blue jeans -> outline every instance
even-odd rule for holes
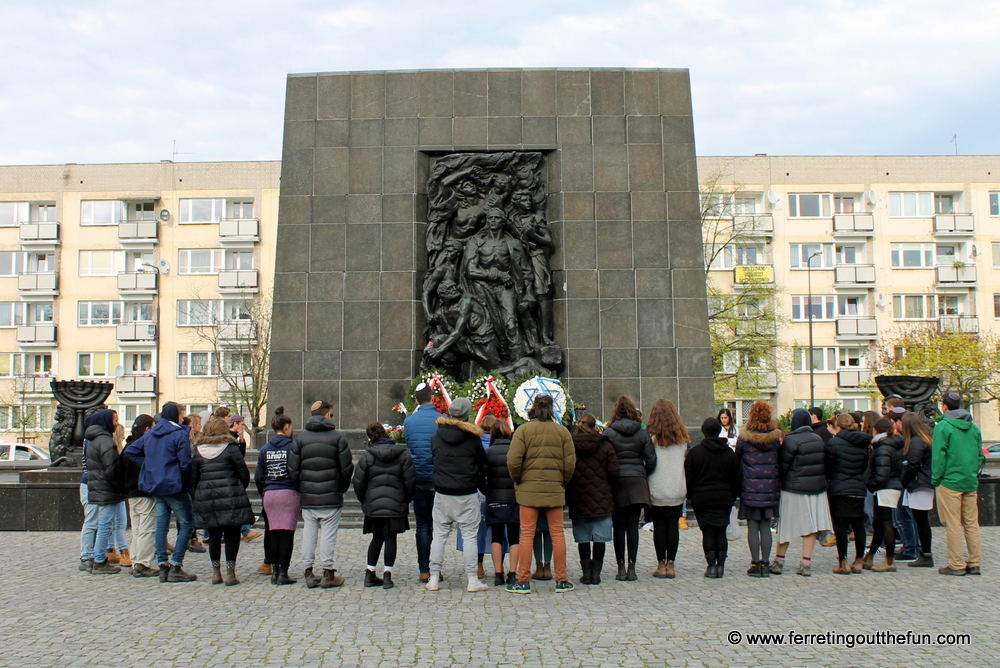
[[[80,560],[84,561],[92,558],[98,527],[98,512],[100,507],[96,504],[89,503],[88,498],[89,490],[87,484],[80,484],[80,499],[84,514],[84,522],[81,530],[80,551]]]
[[[117,511],[112,527],[112,537],[108,546],[110,548],[117,548],[119,551],[129,549],[127,538],[126,530],[128,526],[128,517],[127,504],[123,502],[117,505]]]
[[[120,506],[124,506],[124,502],[112,504],[102,505],[98,505],[98,527],[92,557],[96,563],[104,563],[107,559],[107,549],[111,541],[114,525],[120,510]]]
[[[916,524],[911,511],[910,507],[901,505],[892,511],[894,525],[896,525],[899,538],[903,544],[903,550],[906,555],[914,555],[922,549],[918,538]]]
[[[429,573],[433,526],[432,516],[434,504],[435,492],[432,483],[428,481],[417,481],[413,499],[413,508],[416,521],[416,544],[419,573]]]
[[[193,508],[190,494],[181,492],[177,494],[153,497],[156,506],[157,520],[155,543],[158,564],[182,565],[189,541],[194,531],[193,522]],[[171,512],[175,514],[180,524],[180,529],[178,533],[172,558],[168,559],[167,548],[167,534],[170,526]]]

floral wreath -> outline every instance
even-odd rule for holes
[[[446,413],[448,407],[454,398],[462,395],[463,388],[442,369],[432,368],[414,378],[403,402],[397,404],[392,408],[406,416],[417,408],[414,393],[418,385],[425,383],[431,386],[434,391],[432,402],[439,413]]]

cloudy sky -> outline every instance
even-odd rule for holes
[[[288,72],[382,69],[581,66],[690,67],[698,149],[703,155],[784,154],[947,154],[954,153],[953,134],[961,154],[1000,154],[1000,59],[997,48],[1000,8],[999,0],[772,1],[752,0],[582,0],[481,2],[477,0],[370,0],[363,2],[292,0],[204,0],[200,2],[113,0],[7,0],[0,4],[0,140],[0,164],[154,161],[171,158],[175,141],[178,161],[277,159],[280,155],[284,81]]]

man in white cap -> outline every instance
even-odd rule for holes
[[[431,447],[431,440],[437,429],[435,422],[440,415],[433,403],[433,392],[427,383],[419,383],[413,393],[418,407],[404,421],[404,433],[406,442],[416,470],[417,481],[413,499],[413,507],[416,523],[416,549],[421,582],[426,584],[430,577],[429,561],[432,538],[433,521],[432,516],[435,494],[432,478],[434,468]]]

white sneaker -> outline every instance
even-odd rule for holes
[[[476,592],[489,590],[489,586],[488,586],[482,582],[477,578],[473,577],[469,577],[467,591],[470,592]]]
[[[425,586],[426,589],[430,591],[439,591],[439,586],[440,574],[432,573],[427,584]]]
[[[653,530],[653,526],[652,522],[648,522],[642,526],[642,529],[646,531],[652,532]]]

